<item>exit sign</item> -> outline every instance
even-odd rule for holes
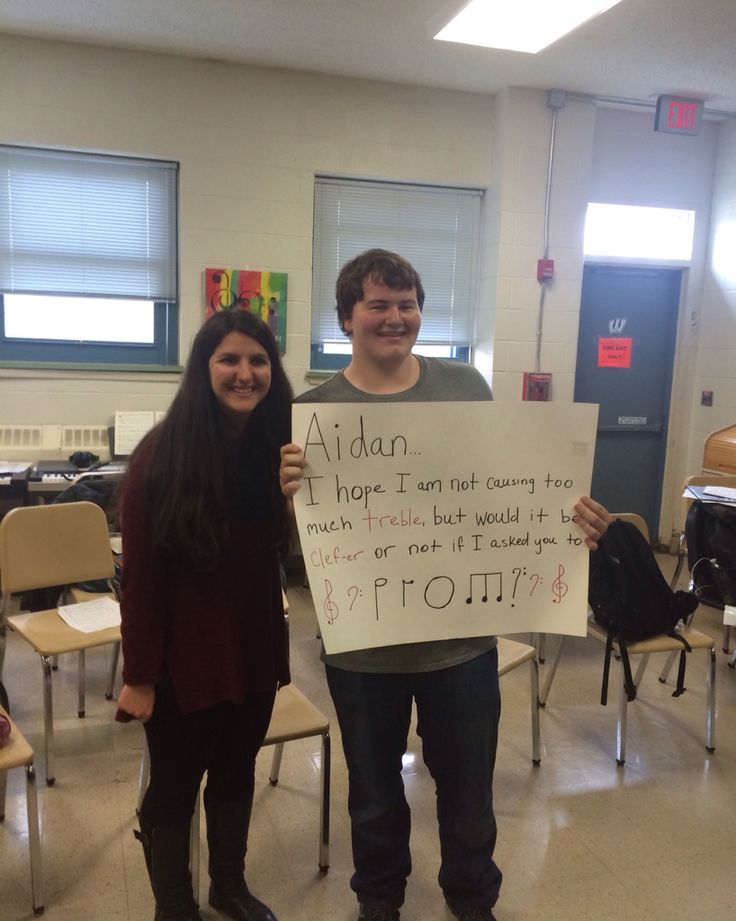
[[[699,133],[702,116],[703,102],[698,100],[666,95],[658,96],[656,108],[654,131],[685,135],[695,135]]]

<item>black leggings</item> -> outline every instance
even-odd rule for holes
[[[268,728],[276,691],[250,693],[244,705],[225,702],[186,715],[180,712],[170,683],[165,682],[156,688],[154,711],[145,728],[150,757],[150,780],[141,808],[141,828],[149,833],[155,827],[183,824],[190,821],[203,775],[207,772],[207,799],[211,802],[222,802],[250,804],[253,796],[255,760]]]

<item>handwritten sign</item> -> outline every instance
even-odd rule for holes
[[[587,605],[588,552],[571,509],[580,496],[589,493],[598,407],[590,404],[479,403],[295,404],[293,412],[293,440],[303,447],[308,466],[295,502],[301,545],[326,652],[331,653],[411,642],[538,630],[584,636]]]

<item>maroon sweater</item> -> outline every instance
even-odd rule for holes
[[[127,685],[157,684],[167,677],[171,680],[179,706],[184,713],[206,708],[223,701],[244,702],[246,692],[265,690],[290,682],[278,554],[273,548],[272,530],[267,514],[242,514],[243,503],[234,501],[229,540],[219,565],[211,572],[195,571],[191,566],[153,548],[151,538],[151,513],[144,493],[143,476],[145,457],[138,456],[129,472],[121,506],[123,557],[121,592],[123,679]],[[241,514],[234,513],[240,504]]]

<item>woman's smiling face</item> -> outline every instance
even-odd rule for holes
[[[209,359],[210,383],[214,394],[223,411],[236,430],[242,430],[256,406],[267,396],[271,383],[271,363],[266,350],[255,339],[234,330],[223,338]]]

